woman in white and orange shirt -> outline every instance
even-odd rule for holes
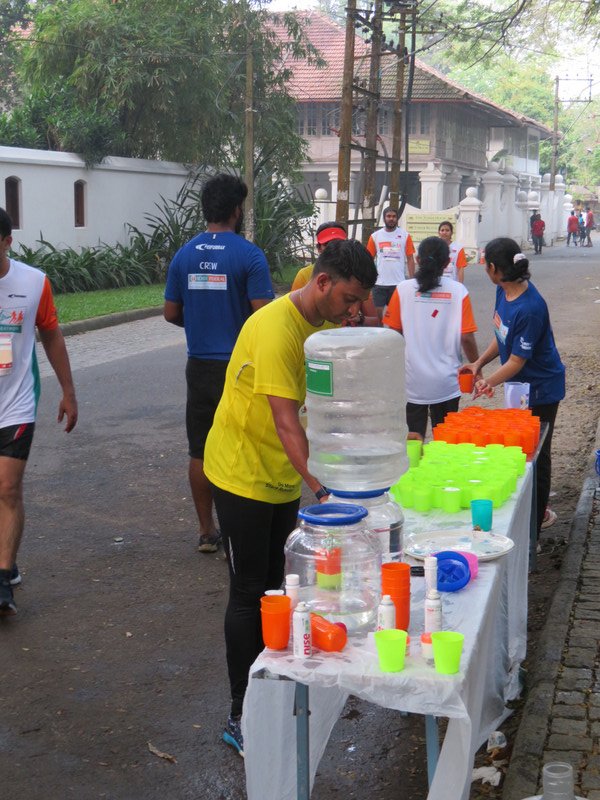
[[[478,351],[473,333],[477,330],[467,289],[460,283],[443,275],[445,267],[449,264],[449,247],[440,237],[428,237],[419,244],[417,259],[418,266],[415,278],[403,281],[395,289],[383,318],[384,325],[403,334],[405,341],[406,399],[406,415],[409,432],[425,438],[428,416],[431,416],[432,427],[442,422],[448,412],[457,410],[461,393],[458,383],[458,371],[461,365],[461,349],[470,363]]]
[[[450,261],[444,271],[444,275],[460,282],[464,284],[464,269],[467,265],[467,260],[464,248],[461,244],[452,242],[454,230],[453,224],[449,221],[442,221],[438,228],[438,235],[448,244],[450,253]]]

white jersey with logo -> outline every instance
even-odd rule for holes
[[[453,242],[449,245],[450,255],[450,261],[444,270],[443,275],[452,279],[458,281],[458,273],[457,260],[460,253],[463,249],[463,245],[455,242]]]
[[[442,277],[439,286],[427,293],[419,292],[417,279],[410,279],[400,283],[391,299],[383,319],[384,324],[402,332],[405,340],[406,399],[412,403],[429,405],[446,401],[459,396],[458,370],[461,365],[461,338],[463,333],[474,332],[476,328],[467,289],[462,284],[447,277]]]
[[[35,327],[50,330],[58,326],[50,285],[46,275],[39,270],[23,263],[9,259],[9,269],[6,275],[0,279],[0,345],[2,353],[0,375],[0,428],[31,422],[35,421],[40,382],[35,347]]]
[[[392,286],[407,278],[407,259],[406,255],[407,245],[410,237],[407,231],[398,227],[393,231],[387,231],[384,227],[372,234],[372,239],[376,253],[375,257],[378,274],[377,285]]]

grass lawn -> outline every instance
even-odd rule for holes
[[[156,285],[134,286],[115,289],[56,295],[55,302],[60,322],[65,323],[101,316],[113,313],[144,308],[162,306],[164,299],[164,284]]]
[[[133,286],[115,289],[64,294],[55,296],[55,302],[60,322],[65,323],[83,320],[123,311],[162,306],[164,299],[164,283],[155,285]],[[273,278],[274,287],[277,294],[288,292],[298,269],[297,265],[285,268]]]

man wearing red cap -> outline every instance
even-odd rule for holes
[[[319,226],[316,232],[317,252],[320,255],[327,244],[332,241],[348,239],[345,227],[339,222],[325,222]],[[356,316],[348,319],[346,324],[353,325],[380,326],[381,323],[371,297],[360,306]],[[292,284],[290,291],[294,291],[303,287],[310,281],[313,274],[314,264],[309,264],[298,271]]]
[[[320,255],[325,245],[329,242],[336,239],[344,240],[347,239],[347,231],[341,223],[333,222],[325,222],[319,226],[316,232],[317,252]],[[303,287],[310,281],[315,264],[310,264],[299,270],[294,279],[290,291],[294,291]]]

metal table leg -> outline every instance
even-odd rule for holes
[[[296,718],[297,760],[297,800],[309,800],[310,796],[309,751],[309,686],[295,682],[295,695],[294,714]]]
[[[437,720],[433,715],[425,715],[426,742],[427,762],[428,785],[431,786],[438,762],[440,749]]]

